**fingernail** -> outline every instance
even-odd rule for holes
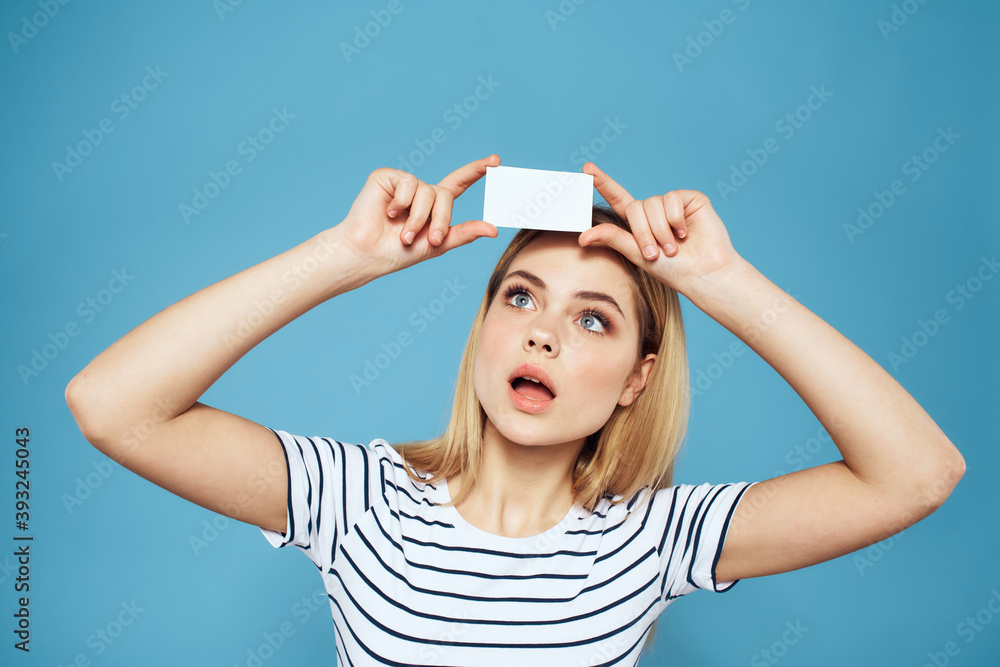
[[[669,255],[671,253],[674,251],[674,247],[672,243],[668,243],[664,245],[664,247],[665,253]]]
[[[686,235],[686,231],[682,229],[681,229],[677,231],[677,236],[680,238],[684,238]]]
[[[645,247],[644,253],[647,259],[654,259],[657,255],[657,250],[655,246],[651,244]]]
[[[411,244],[413,240],[415,235],[414,232],[410,231],[405,234],[404,237],[406,244]]]
[[[438,244],[441,242],[442,238],[442,234],[439,232],[434,232],[431,237],[432,241],[434,244]]]
[[[390,210],[388,213],[388,216],[392,218],[394,218],[397,214],[398,213],[394,210]]]

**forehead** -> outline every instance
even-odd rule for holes
[[[623,266],[616,251],[603,247],[595,246],[584,248],[579,246],[576,233],[551,233],[541,235],[533,240],[518,253],[509,266],[507,273],[520,269],[529,271],[542,279],[550,290],[574,291],[579,289],[605,292],[617,300],[624,307],[633,305],[632,279]]]

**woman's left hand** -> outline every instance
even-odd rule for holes
[[[580,246],[605,245],[617,251],[670,287],[690,298],[691,292],[712,279],[743,268],[745,261],[734,249],[724,225],[705,194],[692,190],[675,190],[643,200],[636,200],[620,185],[589,161],[583,167],[583,171],[594,176],[594,186],[618,215],[628,222],[631,233],[611,224],[605,223],[582,232],[579,238]],[[652,259],[647,254],[647,246],[652,246]]]

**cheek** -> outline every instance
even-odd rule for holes
[[[475,369],[475,385],[477,392],[482,392],[497,384],[497,380],[503,373],[503,369],[498,367],[503,354],[502,347],[508,341],[513,333],[503,326],[502,321],[488,314],[481,330]]]
[[[612,409],[619,399],[627,378],[628,372],[622,369],[631,369],[629,358],[612,358],[607,356],[595,357],[591,354],[586,364],[580,363],[581,372],[576,375],[576,380],[573,384],[573,389],[583,393],[582,400],[587,401],[596,408],[607,409]]]

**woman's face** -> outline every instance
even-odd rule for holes
[[[630,405],[645,382],[656,355],[649,355],[638,373],[633,373],[638,353],[638,325],[629,275],[614,256],[615,251],[605,248],[580,248],[574,234],[544,234],[529,243],[512,262],[487,313],[481,335],[475,371],[475,389],[489,421],[506,439],[524,445],[544,445],[580,441],[600,429],[607,421],[617,404]],[[511,377],[539,370],[547,376],[555,397],[540,385],[523,380],[511,381]],[[532,368],[517,370],[525,363]]]

